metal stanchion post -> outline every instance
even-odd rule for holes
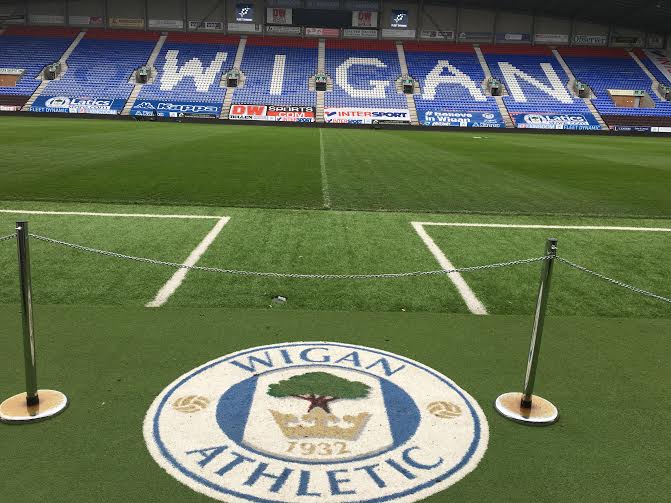
[[[67,397],[58,391],[48,390],[38,390],[37,383],[35,337],[34,332],[29,243],[28,222],[17,222],[16,233],[21,297],[26,391],[9,398],[0,404],[0,421],[10,423],[38,421],[53,416],[64,410],[67,405]]]
[[[524,384],[523,393],[505,393],[497,398],[495,404],[497,411],[505,417],[514,421],[528,424],[545,425],[555,423],[558,419],[558,410],[552,403],[538,396],[533,395],[544,324],[554,262],[557,250],[557,239],[551,238],[546,241],[545,255],[547,258],[543,263],[538,294]]]

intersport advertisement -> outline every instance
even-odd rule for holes
[[[573,113],[562,114],[552,113],[536,113],[514,112],[510,114],[517,128],[538,129],[584,130],[600,130],[601,126],[593,115],[588,113],[581,114]]]
[[[382,122],[398,124],[403,124],[410,123],[410,114],[408,109],[380,109],[358,108],[324,108],[324,118],[326,123],[359,124],[372,124]]]
[[[113,99],[86,97],[73,98],[64,96],[39,96],[30,107],[30,112],[62,113],[79,114],[92,114],[115,115],[120,114],[125,104],[125,99]]]
[[[476,127],[499,128],[504,128],[505,124],[502,117],[499,112],[482,112],[460,111],[432,110],[418,110],[418,118],[420,123],[426,126],[449,127]]]

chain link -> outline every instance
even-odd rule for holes
[[[609,277],[574,263],[566,259],[560,257],[556,257],[556,260],[582,272],[589,274],[607,282],[628,290],[632,291],[641,295],[653,298],[671,304],[671,299],[639,288]]]
[[[454,273],[469,272],[493,269],[533,263],[548,260],[548,256],[526,259],[446,270],[419,271],[398,273],[364,274],[304,274],[249,271],[200,266],[189,266],[184,264],[122,254],[93,248],[50,238],[34,234],[28,234],[34,239],[56,245],[64,246],[73,249],[84,252],[121,259],[175,268],[227,274],[231,275],[265,277],[297,279],[353,280],[360,279],[394,279],[398,278],[443,275]]]
[[[0,242],[1,242],[13,239],[15,238],[15,234],[11,234],[9,235],[0,237]]]

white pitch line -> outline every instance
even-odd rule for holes
[[[170,219],[221,219],[221,216],[207,215],[159,214],[122,213],[87,212],[63,211],[51,211],[29,210],[0,209],[0,213],[13,214],[49,215],[66,216],[64,215],[81,216],[121,217],[151,218]]]
[[[413,226],[416,224],[422,226],[445,226],[458,227],[503,228],[543,229],[576,230],[595,230],[618,231],[649,232],[671,232],[671,228],[639,227],[611,226],[593,226],[587,225],[583,226],[573,225],[547,225],[525,224],[508,224],[486,223],[465,223],[425,222],[412,222]]]
[[[322,193],[323,199],[323,204],[326,209],[330,209],[331,205],[327,173],[326,169],[325,154],[323,135],[322,130],[324,129],[319,127],[320,147],[320,156],[321,178]]]
[[[160,289],[153,300],[144,306],[150,308],[160,307],[165,304],[168,300],[182,284],[189,270],[185,268],[179,268],[173,275]],[[191,253],[183,263],[184,266],[190,267],[195,265],[213,242],[230,219],[230,217],[221,217],[215,225],[199,244]]]
[[[472,314],[481,315],[488,315],[487,310],[477,297],[473,291],[459,273],[451,273],[448,276],[458,291]],[[443,252],[428,234],[425,230],[422,223],[416,222],[412,222],[413,227],[419,236],[434,256],[442,269],[447,270],[456,269]]]

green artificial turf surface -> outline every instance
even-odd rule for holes
[[[187,308],[155,310],[128,307],[38,306],[35,312],[39,346],[38,361],[41,384],[67,393],[72,404],[61,416],[40,424],[0,428],[0,471],[3,475],[3,501],[44,502],[103,501],[111,503],[211,501],[169,477],[149,456],[141,433],[144,414],[155,396],[179,375],[213,358],[248,347],[287,341],[324,340],[364,344],[411,357],[444,373],[471,394],[482,406],[490,426],[490,445],[479,467],[451,488],[426,500],[431,503],[498,501],[570,502],[581,501],[664,501],[671,489],[668,473],[671,430],[667,427],[671,372],[664,359],[669,346],[669,320],[622,320],[549,317],[547,324],[536,390],[559,406],[561,421],[549,428],[524,427],[503,419],[493,409],[492,402],[500,393],[520,389],[532,318],[509,316],[480,317],[456,315],[404,313],[379,313],[281,312]],[[19,306],[0,306],[0,354],[10,361],[21,361]],[[1,365],[0,370],[0,397],[19,392],[24,384],[21,366]]]
[[[196,265],[263,272],[361,274],[437,270],[441,267],[411,225],[412,221],[621,226],[671,228],[671,221],[627,219],[414,214],[410,213],[220,208],[207,208],[209,214],[230,216],[230,220]],[[167,306],[357,311],[417,311],[468,313],[468,308],[448,277],[438,276],[349,281],[337,280],[259,278],[191,270]],[[558,237],[560,256],[647,290],[669,296],[669,270],[663,264],[671,233],[598,230],[521,229],[425,226],[426,231],[456,267],[466,267],[542,256],[547,237]],[[170,278],[176,269],[95,255],[33,240],[31,248],[35,302],[42,304],[123,305],[141,306],[152,300],[161,286]],[[27,218],[32,232],[65,241],[124,254],[182,263],[218,220],[198,220],[0,213],[0,235],[11,233],[17,220]],[[554,315],[624,317],[671,317],[669,305],[623,290],[557,263],[549,310]],[[541,264],[535,263],[502,269],[464,273],[464,278],[491,314],[527,314],[533,311]],[[197,213],[203,209],[120,206],[4,202],[0,207],[89,211]],[[18,287],[15,244],[10,241],[0,243],[0,304],[17,302]],[[279,294],[289,298],[285,305],[271,304],[271,298]]]
[[[463,275],[491,316],[472,317],[454,285],[444,276],[388,280],[328,281],[242,277],[192,271],[162,309],[143,309],[175,269],[92,255],[30,239],[40,384],[67,392],[72,404],[62,416],[38,425],[0,428],[0,501],[210,502],[165,474],[149,456],[142,437],[142,418],[155,396],[179,375],[213,358],[248,347],[279,342],[317,340],[340,341],[376,347],[413,358],[444,373],[477,399],[489,419],[491,443],[479,468],[451,488],[426,500],[432,503],[455,501],[663,501],[670,492],[671,434],[667,424],[671,371],[665,360],[671,334],[671,311],[667,304],[642,297],[556,263],[536,391],[559,405],[561,422],[544,429],[522,427],[500,418],[490,405],[499,393],[519,390],[522,381],[540,266],[535,264]],[[476,223],[656,227],[671,228],[671,141],[663,138],[527,135],[472,132],[383,131],[0,117],[3,159],[0,169],[0,209],[231,216],[230,220],[197,263],[203,266],[296,273],[382,273],[440,269],[436,260],[410,224],[414,221]],[[669,297],[671,273],[666,261],[671,233],[594,230],[493,228],[425,226],[426,231],[456,267],[541,256],[546,238],[559,238],[559,255],[608,275]],[[0,213],[0,237],[13,232],[16,220],[29,219],[31,232],[105,250],[182,263],[218,220],[170,219]],[[23,381],[15,242],[0,242],[0,399],[23,390]],[[272,304],[272,295],[287,295],[287,304]]]
[[[666,138],[645,138],[503,134],[470,132],[380,131],[323,128],[322,133],[330,206],[337,209],[408,210],[414,211],[637,216],[671,216],[671,198],[667,197],[671,178],[671,141]],[[320,208],[324,206],[320,160],[320,130],[313,128],[292,128],[38,118],[1,117],[0,124],[4,160],[0,168],[0,199],[29,200],[130,202],[167,204],[293,208]]]

